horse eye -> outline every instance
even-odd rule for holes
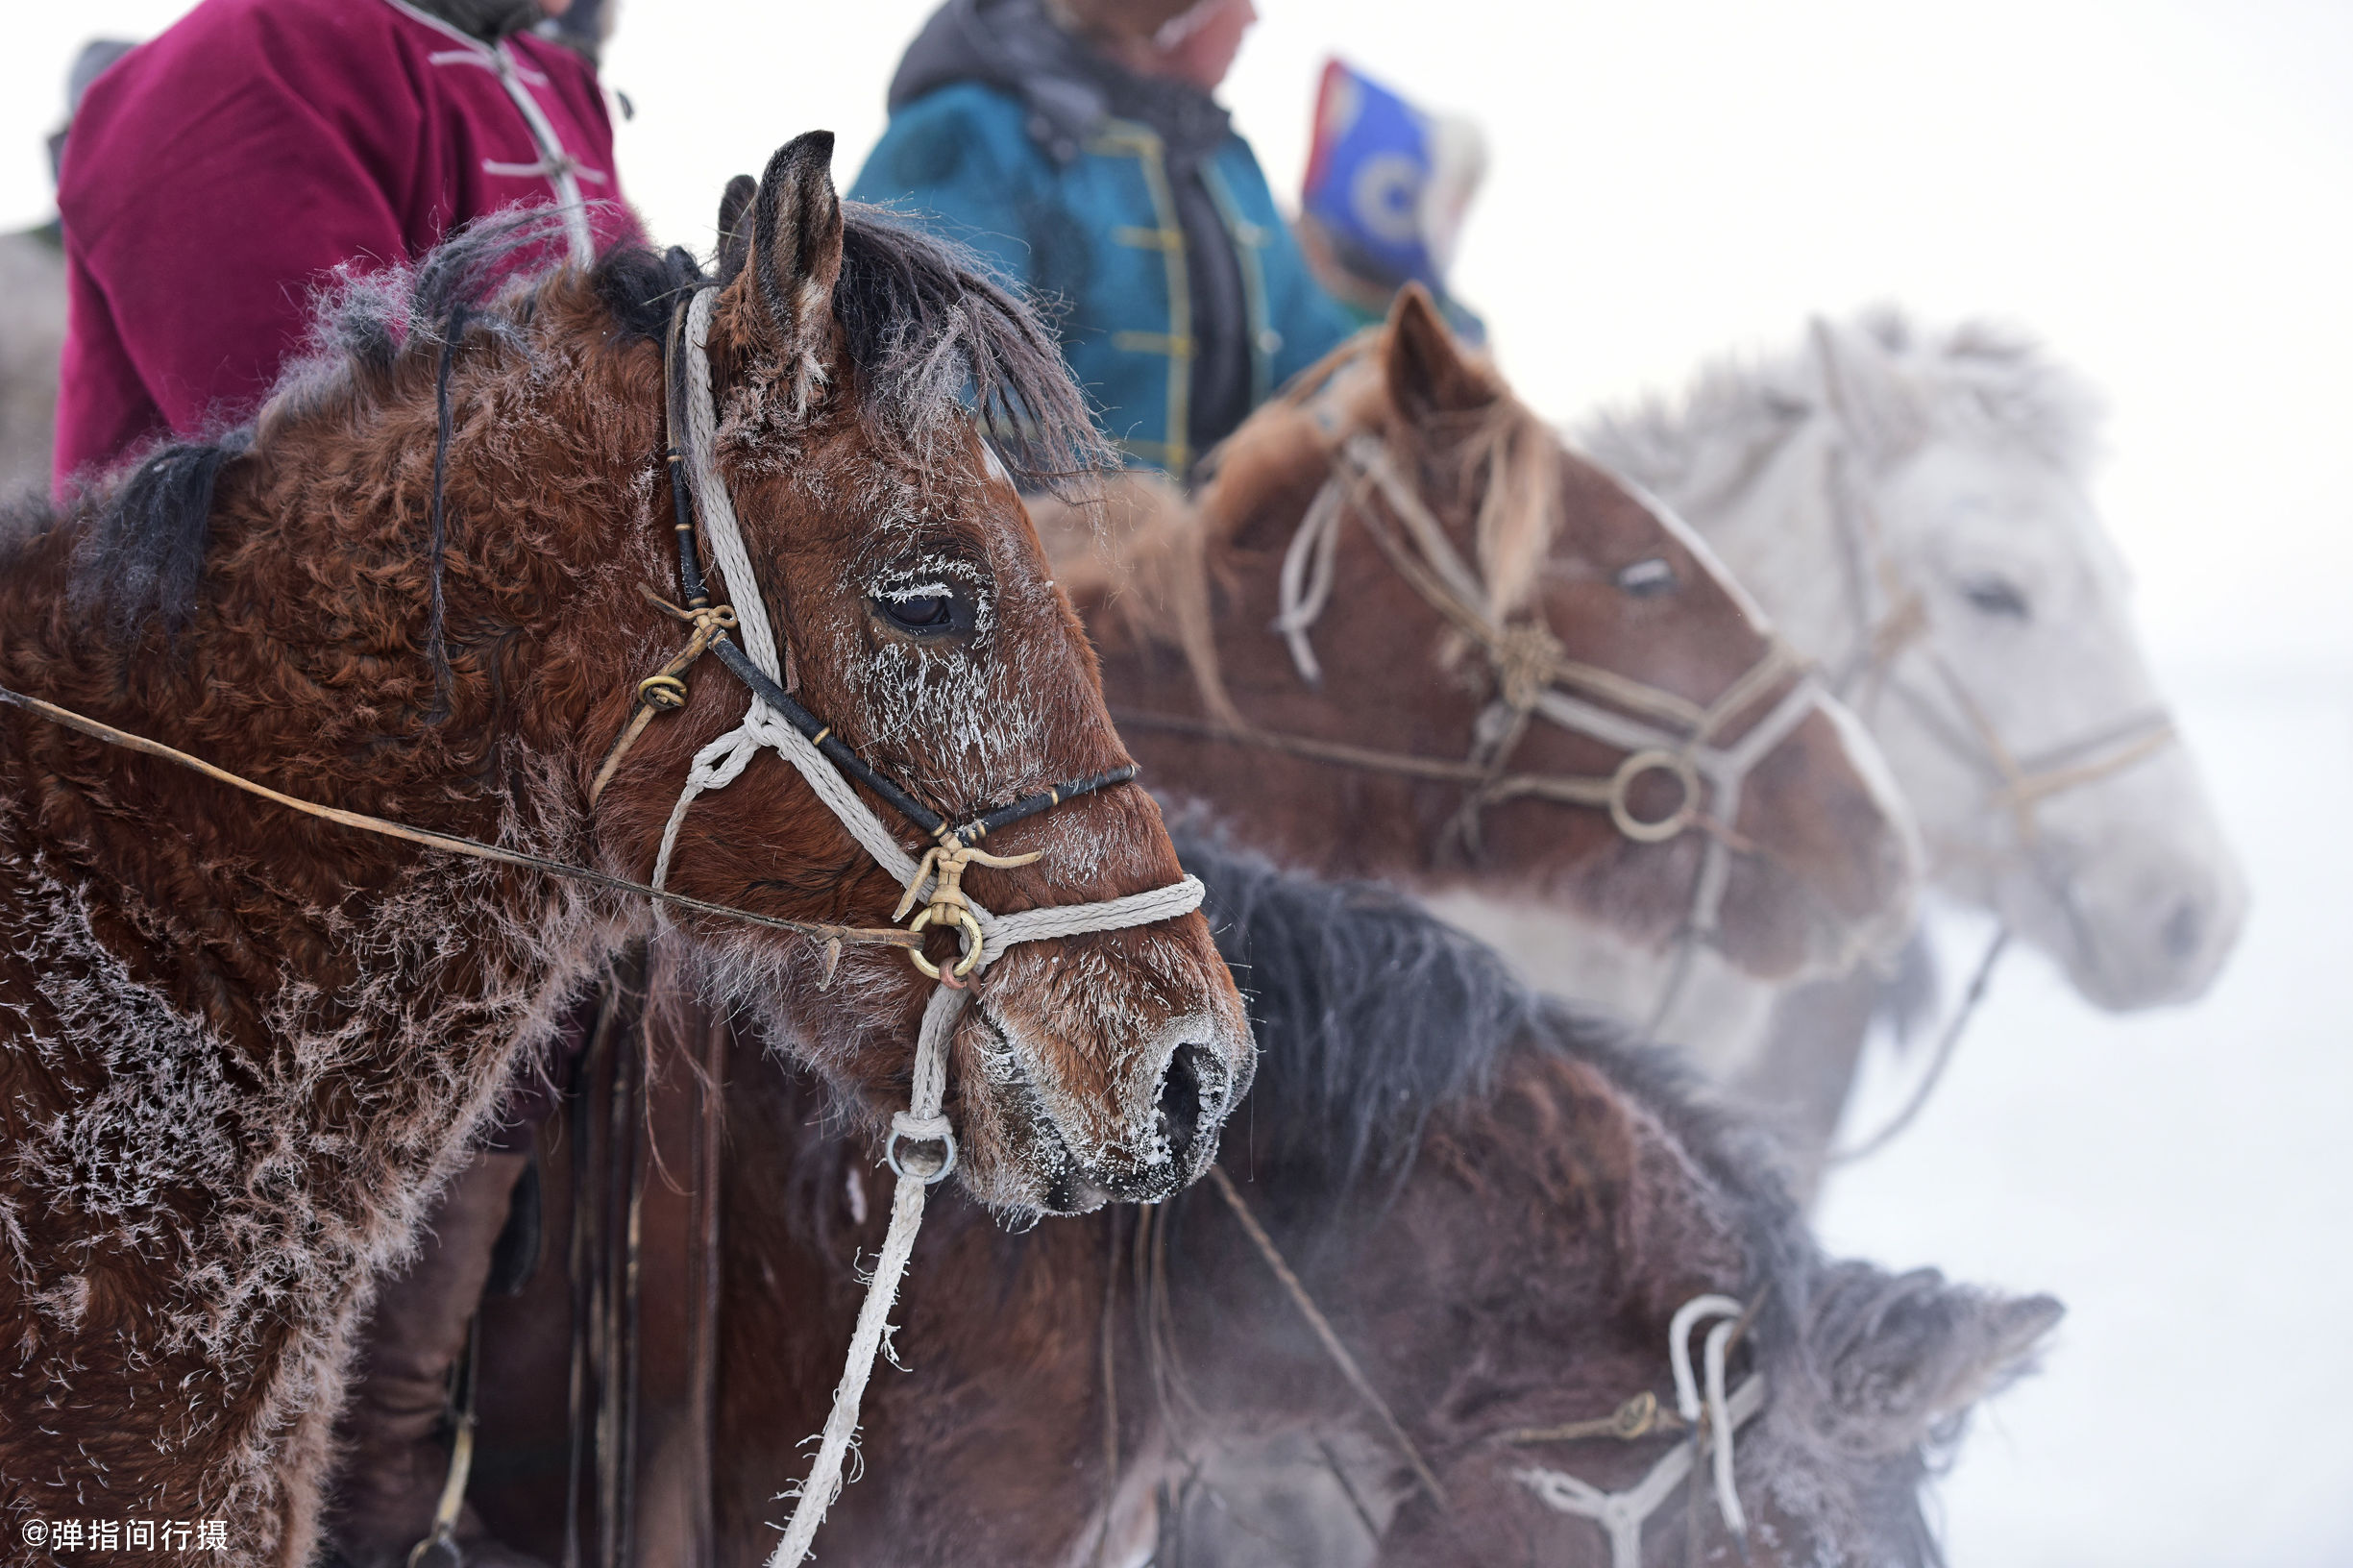
[[[1621,591],[1637,598],[1656,597],[1672,591],[1677,583],[1672,564],[1662,558],[1653,557],[1642,560],[1621,569],[1615,576],[1615,583]]]
[[[1962,594],[1973,608],[1984,614],[2026,621],[2031,619],[2030,607],[2023,593],[2007,579],[1995,576],[1973,577],[1962,584]]]
[[[915,587],[886,591],[875,595],[872,601],[877,612],[895,628],[918,636],[970,629],[973,620],[966,601],[944,584],[932,583]]]

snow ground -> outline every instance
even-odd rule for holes
[[[2042,1371],[1982,1413],[1941,1493],[1953,1568],[2345,1568],[2353,1554],[2353,1342],[2342,1323],[2353,1289],[2353,686],[2340,676],[2190,674],[2173,681],[2181,716],[2254,886],[2254,910],[2238,953],[2214,992],[2191,1009],[2119,1018],[2091,1010],[2039,954],[2010,954],[1939,1091],[1915,1128],[1875,1161],[1834,1179],[1818,1217],[1829,1247],[1900,1265],[1931,1263],[1961,1280],[2058,1294],[2070,1308]],[[1903,1096],[1913,1065],[1875,1056],[1845,1136],[1876,1127]],[[1939,926],[1946,974],[1965,974],[1989,928],[1954,916]]]

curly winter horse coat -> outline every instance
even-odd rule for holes
[[[224,1519],[231,1563],[303,1563],[314,1544],[318,1481],[351,1333],[374,1272],[407,1248],[420,1213],[569,997],[651,919],[639,901],[357,833],[270,805],[6,706],[0,712],[0,1531],[13,1547],[31,1519]],[[744,690],[706,665],[589,810],[588,786],[647,674],[684,639],[644,594],[675,576],[664,453],[662,331],[696,265],[636,250],[483,292],[531,234],[529,218],[456,239],[410,276],[357,283],[322,317],[322,349],[241,432],[166,451],[71,515],[23,518],[0,543],[0,681],[311,798],[644,880],[691,755],[743,714]],[[838,204],[821,133],[791,143],[730,205],[745,225],[710,328],[723,471],[736,497],[764,596],[796,649],[800,696],[870,761],[951,816],[1124,763],[1072,615],[1053,588],[1004,467],[980,442],[962,398],[1019,406],[1030,423],[998,442],[1012,466],[1066,470],[1094,451],[1079,399],[1036,320],[945,248]],[[1249,1043],[1231,981],[1198,918],[1027,946],[988,972],[950,1052],[966,1183],[994,1203],[1028,1206],[1171,1158],[1153,1118],[1152,1045],[1181,1026],[1246,1083]],[[689,814],[670,879],[674,891],[782,919],[883,925],[898,894],[789,769],[768,758]],[[826,1077],[880,1100],[901,1083],[925,986],[897,949],[851,946],[835,973],[802,936],[701,920],[681,923],[721,996],[794,1011]],[[1173,881],[1178,866],[1149,797],[1122,787],[1021,825],[1003,847],[1050,851],[1033,870],[975,874],[974,893],[999,910],[1106,897]],[[910,579],[971,600],[954,635],[927,641],[894,630],[888,595]]]

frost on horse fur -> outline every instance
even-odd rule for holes
[[[380,839],[298,815],[0,705],[0,1534],[64,1517],[226,1519],[230,1564],[301,1564],[311,1553],[327,1438],[371,1273],[407,1249],[424,1207],[572,996],[652,919],[635,900]],[[692,754],[744,713],[744,690],[705,665],[682,708],[647,732],[590,813],[586,788],[649,673],[684,639],[642,592],[675,580],[663,453],[662,333],[679,293],[706,282],[687,256],[621,249],[590,268],[527,275],[545,216],[472,230],[404,274],[356,281],[322,308],[317,355],[294,369],[248,430],[165,449],[63,514],[28,514],[0,533],[0,682],[310,799],[643,880]],[[1054,592],[1005,470],[1068,472],[1098,449],[1081,401],[1035,319],[944,246],[837,204],[821,133],[788,145],[770,165],[760,209],[791,227],[741,234],[713,315],[712,356],[731,432],[719,458],[739,498],[766,599],[796,641],[801,688],[849,744],[952,815],[1125,763],[1067,606]],[[990,972],[954,1048],[961,1176],[994,1203],[1034,1207],[1069,1188],[1068,1161],[1152,1165],[1153,1043],[1181,1035],[1248,1074],[1247,1028],[1198,916],[1030,946]],[[694,809],[678,843],[673,891],[792,920],[881,926],[900,893],[785,766],[760,767]],[[850,946],[829,991],[820,951],[801,937],[692,920],[675,927],[719,993],[795,1019],[805,1063],[866,1102],[903,1101],[908,1044],[927,988],[900,952]],[[1149,797],[1120,789],[1007,831],[1007,849],[1062,848],[1036,876],[990,871],[974,889],[997,910],[1105,897],[1173,880],[1177,863]],[[846,636],[888,583],[952,559],[993,602],[986,639],[909,653]],[[1030,417],[989,456],[959,392]],[[454,427],[437,477],[438,385]],[[1092,1008],[1062,1006],[1083,973]],[[780,279],[791,321],[766,315]]]

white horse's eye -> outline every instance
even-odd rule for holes
[[[1970,578],[1961,584],[1961,593],[1973,607],[1983,614],[2011,618],[2023,622],[2031,619],[2031,608],[2023,592],[2011,582],[1998,576],[1988,575]]]
[[[1676,577],[1672,565],[1662,557],[1652,557],[1629,565],[1615,574],[1614,581],[1621,591],[1637,598],[1655,597],[1672,591],[1676,585]]]

